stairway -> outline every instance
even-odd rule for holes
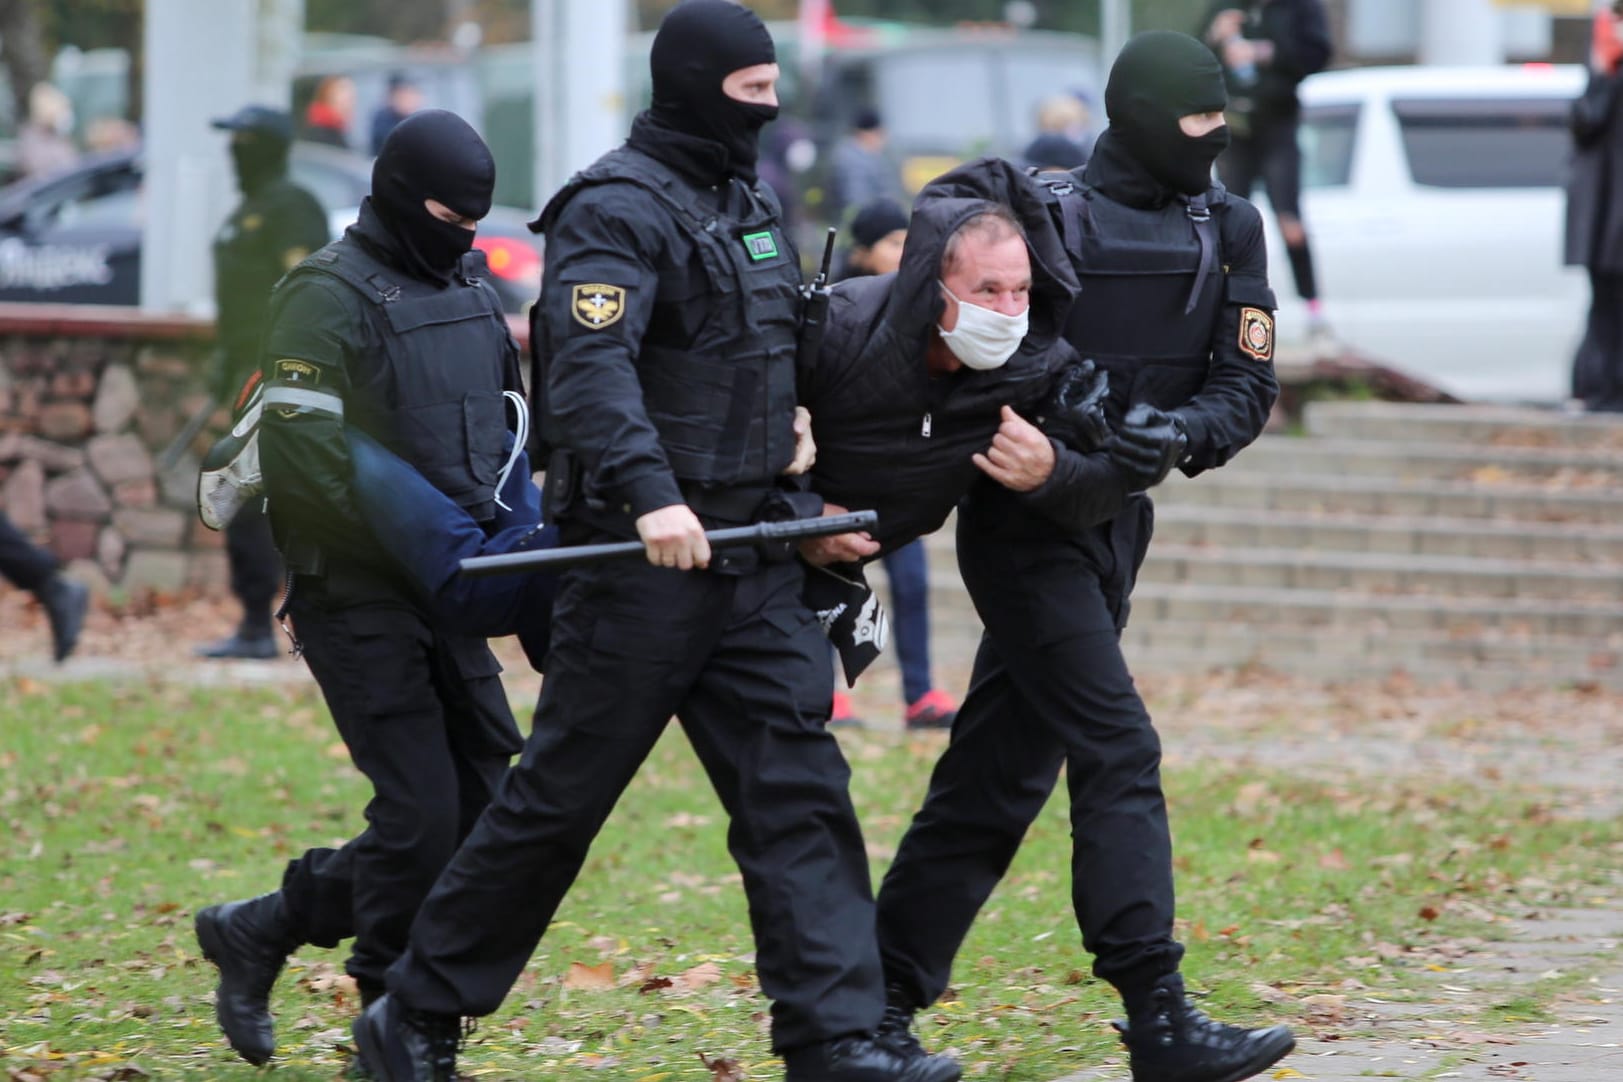
[[[1582,416],[1497,407],[1320,401],[1305,408],[1303,436],[1265,436],[1227,467],[1192,480],[1176,475],[1156,491],[1156,537],[1138,584],[1125,646],[1137,672],[1185,672],[1250,664],[1321,680],[1379,677],[1401,670],[1417,680],[1486,689],[1565,685],[1623,688],[1623,416]],[[963,660],[976,632],[964,626],[973,616],[951,567],[950,538],[938,535],[934,574],[943,662]]]

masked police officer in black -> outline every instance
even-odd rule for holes
[[[652,46],[653,105],[635,120],[628,142],[573,178],[541,213],[549,255],[534,335],[545,360],[543,435],[556,450],[549,463],[549,509],[567,542],[640,536],[648,562],[574,569],[561,579],[534,732],[492,804],[439,880],[413,926],[410,949],[389,972],[389,995],[362,1014],[355,1036],[368,1066],[388,1082],[451,1078],[462,1016],[494,1012],[520,974],[586,856],[591,841],[673,714],[679,718],[733,822],[728,840],[748,895],[761,986],[772,1002],[773,1040],[794,1082],[947,1082],[960,1074],[948,1058],[905,1060],[871,1038],[884,1010],[866,854],[848,793],[849,770],[827,725],[832,693],[826,641],[801,596],[803,573],[795,561],[766,561],[754,551],[711,553],[701,530],[758,518],[795,455],[795,373],[801,275],[770,189],[756,180],[757,133],[777,114],[775,49],[765,27],[749,9],[724,0],[688,0],[666,16]],[[572,494],[554,486],[571,473]]]
[[[231,132],[230,152],[242,199],[222,227],[214,242],[217,354],[210,387],[216,401],[231,406],[260,366],[259,346],[266,327],[266,314],[272,286],[287,272],[330,240],[326,215],[316,199],[286,176],[293,128],[287,112],[261,106],[246,106],[231,116],[213,121],[213,126]],[[200,656],[214,658],[273,658],[278,652],[273,635],[272,608],[282,578],[279,558],[263,508],[256,500],[239,512],[225,529],[231,589],[244,611],[236,633],[196,649]]]
[[[913,1012],[940,997],[965,934],[1066,767],[1073,828],[1073,899],[1085,946],[1095,955],[1095,973],[1116,987],[1126,1006],[1125,1038],[1136,1082],[1236,1082],[1265,1070],[1294,1047],[1284,1026],[1252,1031],[1213,1022],[1189,1004],[1178,968],[1183,949],[1173,938],[1174,899],[1170,834],[1159,775],[1160,743],[1118,646],[1134,576],[1149,540],[1152,507],[1144,494],[1177,465],[1190,475],[1222,465],[1261,433],[1278,390],[1272,366],[1273,318],[1260,219],[1254,207],[1211,184],[1210,167],[1225,142],[1223,73],[1208,49],[1185,35],[1157,32],[1133,38],[1112,68],[1105,97],[1110,123],[1088,164],[1054,188],[1055,211],[1083,288],[1065,337],[1109,373],[1108,421],[1115,432],[1098,450],[1059,461],[1049,484],[1078,495],[1076,523],[1102,519],[1094,528],[1062,527],[1066,515],[1042,515],[1003,486],[983,481],[960,508],[957,544],[961,573],[987,629],[949,747],[878,894],[880,933],[888,987],[887,1037],[905,1046]]]
[[[366,1002],[381,995],[385,970],[401,952],[419,902],[487,802],[520,739],[498,677],[500,667],[483,640],[437,632],[408,582],[366,552],[367,526],[357,509],[345,425],[353,426],[393,452],[479,523],[492,523],[507,430],[504,392],[520,388],[517,351],[496,293],[478,275],[483,257],[470,251],[477,222],[491,207],[495,164],[484,141],[459,116],[436,110],[413,114],[393,130],[374,166],[372,192],[346,235],[299,264],[273,293],[262,363],[267,384],[259,441],[271,519],[292,577],[288,609],[298,641],[355,763],[373,786],[365,831],[340,850],[314,849],[288,864],[280,891],[199,912],[195,926],[206,955],[221,969],[215,1011],[233,1047],[249,1062],[263,1063],[275,1048],[267,995],[288,953],[304,942],[326,947],[356,937],[347,966]]]

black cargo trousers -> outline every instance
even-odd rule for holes
[[[412,931],[409,949],[389,972],[389,990],[405,1007],[444,1014],[481,1016],[496,1011],[540,941],[603,823],[674,714],[682,726],[731,820],[727,843],[744,881],[762,990],[772,1000],[773,1046],[781,1051],[877,1027],[883,999],[867,858],[848,790],[850,770],[826,725],[833,695],[826,637],[801,599],[803,572],[798,562],[768,563],[721,573],[711,571],[684,572],[639,561],[578,568],[564,574],[555,604],[552,643],[532,733],[489,807],[425,900]]]
[[[352,936],[356,939],[346,969],[368,995],[382,991],[385,972],[405,948],[411,922],[437,876],[488,803],[521,740],[499,678],[500,666],[483,639],[439,634],[402,591],[392,593],[371,578],[334,569],[326,578],[297,577],[289,610],[307,662],[354,762],[374,791],[365,811],[367,829],[339,849],[313,848],[288,863],[282,893],[293,930],[306,942],[329,948]]]
[[[879,935],[887,981],[919,1008],[934,1002],[948,986],[952,962],[976,915],[1005,871],[1066,767],[1073,838],[1072,893],[1084,944],[1095,956],[1094,974],[1122,988],[1144,988],[1177,967],[1183,950],[1172,938],[1174,907],[1170,833],[1159,774],[1160,742],[1119,648],[1131,590],[1154,524],[1150,500],[1139,495],[1119,515],[1075,538],[1039,533],[1011,537],[998,522],[983,521],[972,500],[960,508],[956,547],[962,576],[985,627],[967,694],[951,732],[950,743],[934,769],[925,803],[913,820],[878,893]]]

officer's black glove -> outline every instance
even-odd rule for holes
[[[1092,360],[1084,360],[1063,371],[1058,383],[1039,411],[1038,426],[1044,433],[1076,451],[1085,453],[1102,447],[1110,437],[1111,432],[1105,413],[1105,403],[1108,393],[1108,373],[1097,367]]]
[[[1127,478],[1135,491],[1147,489],[1161,483],[1183,457],[1187,449],[1188,438],[1181,419],[1174,413],[1167,413],[1141,402],[1130,409],[1121,426],[1105,447],[1110,459]]]

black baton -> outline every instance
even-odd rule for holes
[[[460,561],[460,574],[473,577],[542,570],[555,571],[584,564],[644,555],[647,547],[641,541],[625,541],[535,550],[465,558]],[[878,512],[866,510],[816,518],[763,522],[741,527],[707,530],[704,535],[713,548],[735,547],[768,542],[784,542],[872,529],[878,524]]]

